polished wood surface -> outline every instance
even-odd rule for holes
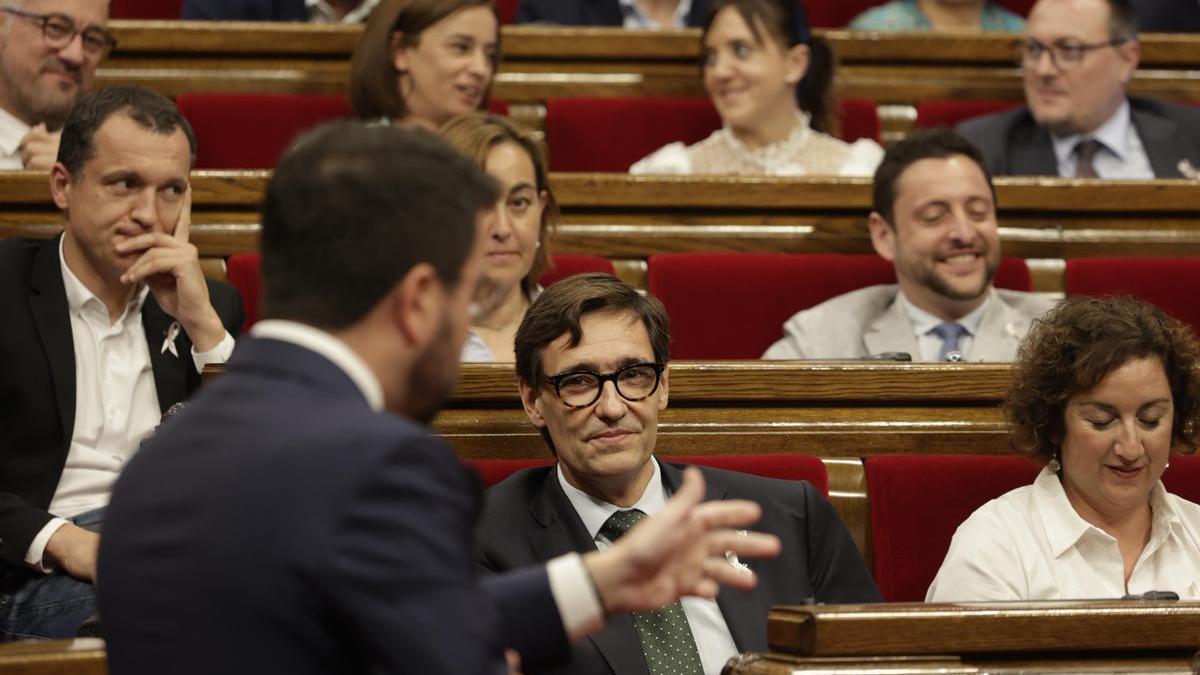
[[[1098,651],[1194,651],[1200,647],[1200,602],[1153,602],[1113,600],[1084,602],[958,603],[899,603],[862,605],[775,607],[768,616],[768,643],[773,651],[808,656],[879,656],[1058,653]]]
[[[92,638],[81,638],[73,640],[37,641],[31,640],[0,644],[0,675],[107,675],[108,671],[103,640]]]
[[[1057,673],[1108,675],[1115,673],[1137,673],[1147,675],[1194,675],[1192,655],[1187,652],[1116,657],[1107,655],[1073,655],[1065,656],[1043,655],[1019,658],[990,658],[941,656],[929,657],[803,657],[774,653],[747,653],[732,658],[722,671],[723,675],[792,675],[806,673],[826,675],[959,675]]]

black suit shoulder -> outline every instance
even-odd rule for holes
[[[281,21],[304,21],[308,18],[304,0],[185,0],[182,7],[180,19],[207,20]]]
[[[1027,107],[1022,106],[1011,110],[997,112],[967,120],[956,126],[955,130],[978,148],[983,155],[989,171],[994,175],[1005,175],[1009,173],[1008,162],[1010,144],[1029,136],[1037,130],[1037,125]]]

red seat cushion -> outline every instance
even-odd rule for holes
[[[110,8],[110,18],[115,19],[170,20],[177,20],[181,12],[183,0],[112,0]]]
[[[695,143],[705,138],[721,126],[721,120],[709,99],[690,97],[622,97],[592,98],[575,97],[549,99],[546,104],[545,130],[552,170],[559,171],[625,172],[636,161],[672,142]],[[880,137],[880,123],[875,102],[859,99],[845,99],[841,107],[842,137],[849,141],[866,138],[878,141]]]
[[[972,100],[936,100],[917,103],[915,128],[955,127],[959,123],[972,118],[1006,110],[1022,104],[1018,101]]]
[[[1124,257],[1120,258],[1076,258],[1067,260],[1065,272],[1065,290],[1068,295],[1078,294],[1096,296],[1129,294],[1150,302],[1182,321],[1200,331],[1200,304],[1195,301],[1195,289],[1200,288],[1200,258],[1149,258]]]
[[[648,259],[648,291],[664,303],[671,321],[672,359],[756,359],[782,335],[782,324],[795,313],[847,292],[875,284],[895,283],[894,266],[876,255],[832,255],[718,253],[710,254],[659,254]],[[998,287],[1029,291],[1031,284],[1028,268],[1021,258],[1004,258],[994,282]]]
[[[350,116],[350,107],[343,95],[264,94],[219,93],[182,94],[176,100],[178,107],[194,128],[198,144],[196,169],[262,169],[274,167],[279,158],[297,135],[326,121]]]
[[[885,600],[893,602],[921,602],[946,555],[953,533],[967,517],[986,502],[1020,486],[1032,483],[1040,468],[1031,460],[1018,456],[984,456],[950,455],[898,456],[871,457],[864,460],[870,509],[874,578]]]
[[[808,481],[828,497],[828,478],[824,464],[820,459],[811,456],[791,454],[748,454],[744,455],[712,455],[673,457],[662,457],[664,461],[700,465],[780,479]],[[533,459],[475,459],[466,461],[479,472],[485,486],[489,487],[500,482],[512,474],[526,468],[553,464],[554,460],[548,457]]]
[[[498,16],[501,24],[512,24],[514,21],[521,0],[496,0],[496,7]]]
[[[595,272],[615,275],[615,269],[610,259],[600,256],[576,254],[553,254],[550,266],[542,275],[539,282],[543,287],[547,287],[563,279],[577,274]]]
[[[242,299],[245,316],[245,321],[241,329],[241,334],[246,334],[253,325],[258,321],[260,314],[262,288],[261,275],[261,255],[257,252],[233,254],[226,260],[226,275],[229,282],[239,293]]]
[[[1200,456],[1194,455],[1176,455],[1171,457],[1169,466],[1164,473],[1162,479],[1165,486],[1168,491],[1191,502],[1200,503]]]

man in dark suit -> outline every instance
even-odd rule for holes
[[[684,0],[521,0],[516,17],[516,23],[542,23],[581,26],[606,26],[634,28],[674,28],[702,26],[706,18],[708,0],[692,0],[683,15],[680,10]]]
[[[366,21],[379,0],[322,0],[310,3],[305,0],[185,0],[182,7],[180,18],[186,20],[288,21],[331,23],[358,23]]]
[[[1200,109],[1126,95],[1128,85],[1136,70],[1140,54],[1131,0],[1039,0],[1029,14],[1025,39],[1019,48],[1027,106],[963,122],[957,130],[981,149],[994,175],[1048,175],[1065,177],[1134,178],[1196,178],[1200,160]]]
[[[519,389],[527,416],[541,431],[557,460],[556,466],[521,471],[487,491],[479,538],[481,565],[495,572],[544,561],[571,551],[593,551],[613,544],[612,523],[634,512],[654,514],[678,487],[684,466],[660,462],[654,458],[658,413],[668,405],[668,320],[662,304],[609,275],[578,275],[547,288],[529,309],[515,337]],[[767,651],[767,612],[775,604],[879,602],[879,593],[851,537],[828,501],[810,483],[778,480],[701,467],[712,499],[737,498],[757,501],[764,511],[759,527],[778,536],[784,544],[779,558],[751,563],[760,583],[752,592],[723,590],[715,601],[691,598],[664,612],[685,616],[666,641],[640,623],[659,620],[648,616],[621,617],[573,648],[571,662],[552,672],[597,674],[655,673],[665,651],[689,666],[677,672],[717,674],[730,656],[743,651]]]
[[[715,581],[751,587],[754,579],[708,559],[731,546],[749,553],[773,553],[779,542],[766,535],[739,536],[732,530],[758,515],[753,503],[700,503],[704,480],[693,472],[660,517],[624,545],[588,556],[570,555],[481,584],[475,578],[471,538],[479,500],[476,479],[425,426],[453,386],[473,307],[494,297],[482,275],[484,242],[499,192],[495,182],[437,138],[419,131],[343,122],[307,135],[282,159],[266,192],[262,222],[264,315],[223,375],[153,436],[125,470],[114,491],[100,553],[100,607],[112,673],[488,673],[503,669],[502,647],[514,647],[528,666],[550,661],[566,652],[566,640],[599,629],[605,614],[643,609],[686,593],[715,594]]]
[[[1171,33],[1200,32],[1200,0],[1132,0],[1136,12],[1138,29],[1144,32],[1166,32]]]
[[[121,468],[165,410],[197,388],[202,365],[226,360],[243,317],[237,293],[228,285],[204,280],[195,248],[188,243],[190,189],[188,176],[195,145],[189,125],[168,100],[147,90],[117,86],[83,97],[66,120],[58,160],[50,175],[51,191],[66,220],[63,235],[45,240],[12,239],[0,242],[0,387],[0,599],[0,637],[70,637],[93,611],[97,532],[112,484]]]

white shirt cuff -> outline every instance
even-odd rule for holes
[[[205,366],[211,364],[219,364],[227,362],[232,354],[235,344],[235,340],[227,330],[222,340],[216,345],[210,349],[204,352],[197,352],[194,346],[191,348],[192,356],[197,372],[202,372]]]
[[[26,553],[24,560],[29,567],[44,574],[52,572],[55,568],[44,564],[44,552],[50,538],[64,525],[69,522],[63,518],[52,518],[38,533],[32,541]]]
[[[550,560],[546,567],[551,590],[569,639],[574,641],[599,630],[604,624],[604,614],[598,592],[584,564],[581,556],[577,553],[572,553]]]

